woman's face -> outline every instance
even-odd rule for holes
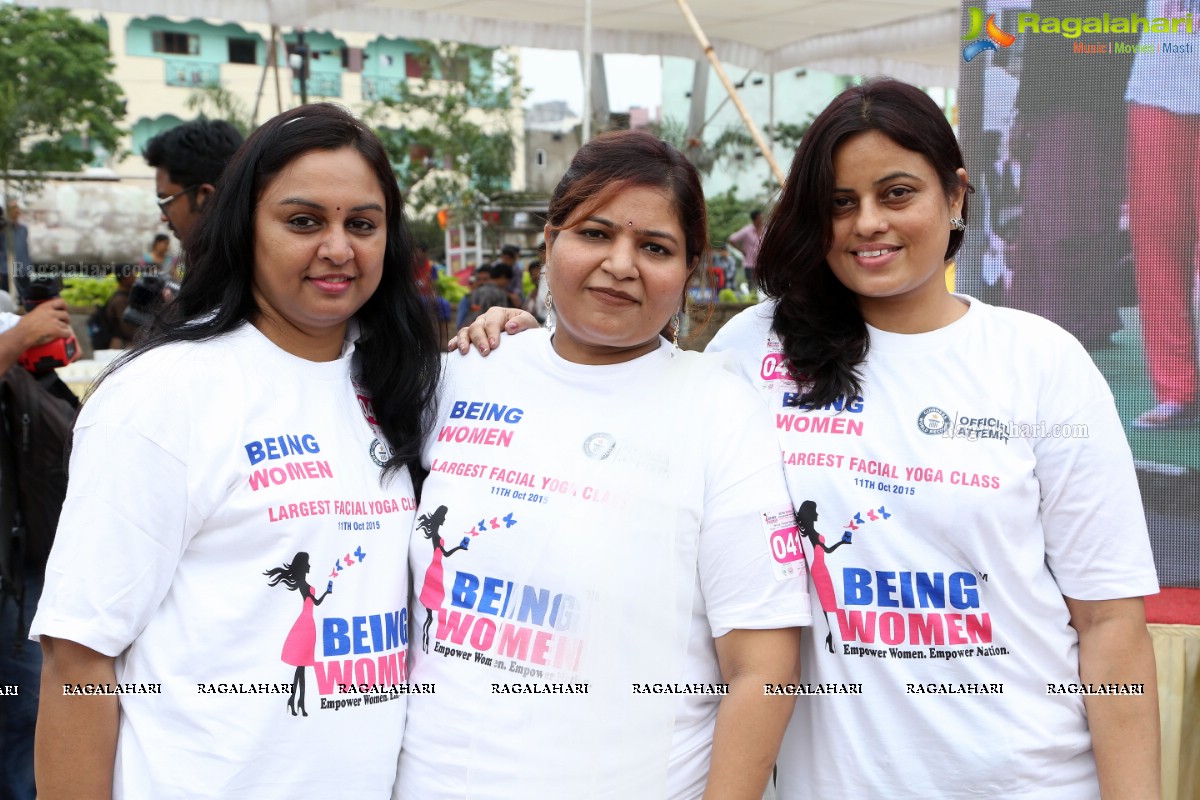
[[[268,183],[258,198],[254,219],[253,294],[260,312],[254,324],[280,348],[309,360],[332,360],[340,353],[347,321],[363,306],[380,284],[386,243],[386,201],[373,169],[355,149],[347,147],[332,151],[312,150],[293,161]]]
[[[871,131],[855,135],[842,143],[834,153],[834,192],[832,200],[832,244],[826,260],[838,280],[857,295],[866,321],[885,313],[919,315],[949,298],[944,279],[946,251],[951,230],[950,219],[962,215],[963,188],[948,198],[933,167],[921,154],[903,148],[881,132]],[[960,180],[965,186],[966,172],[959,169]]]
[[[681,306],[683,289],[688,276],[685,236],[673,201],[666,191],[649,187],[633,187],[620,190],[612,199],[555,236],[547,225],[546,275],[556,317],[554,346],[560,357],[581,364],[607,364],[628,361],[659,347],[659,332]]]

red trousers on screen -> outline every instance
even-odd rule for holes
[[[1155,107],[1129,104],[1127,151],[1130,225],[1144,349],[1152,384],[1157,401],[1190,404],[1197,402],[1198,367],[1196,333],[1193,302],[1197,272],[1197,248],[1200,225],[1200,115],[1179,115]]]
[[[1113,136],[1109,128],[1122,109],[1114,109],[1114,115],[1078,109],[1061,109],[1023,119],[1025,132],[1018,147],[1021,151],[1021,217],[1018,232],[1006,256],[1012,276],[1004,304],[1044,317],[1067,330],[1090,349],[1108,344],[1110,334],[1122,328],[1118,313],[1122,292],[1119,274],[1121,243],[1118,233],[1121,204],[1123,200],[1124,144],[1122,136]]]

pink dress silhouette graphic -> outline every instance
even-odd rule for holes
[[[810,500],[805,500],[796,513],[796,521],[801,534],[807,538],[813,549],[813,556],[809,569],[818,598],[829,629],[826,639],[826,646],[829,652],[833,654],[831,614],[837,612],[837,600],[830,573],[824,558],[840,546],[851,543],[847,538],[830,547],[826,546],[824,537],[817,532],[815,525],[818,515],[816,503]]]
[[[303,609],[293,625],[283,645],[281,659],[287,664],[299,667],[315,665],[315,656],[316,628],[314,614],[314,606],[315,588],[308,586],[309,596],[304,599]]]
[[[283,583],[289,590],[301,592],[303,606],[284,642],[281,653],[281,661],[295,667],[288,707],[293,716],[300,714],[308,717],[305,707],[305,668],[315,664],[316,630],[314,607],[320,604],[332,591],[331,581],[325,592],[318,597],[314,588],[307,583],[306,576],[310,570],[309,557],[306,552],[297,552],[291,563],[267,570],[263,574],[269,577],[268,585],[273,586]]]
[[[432,560],[426,570],[419,598],[427,613],[423,628],[422,648],[424,652],[429,653],[429,633],[433,621],[435,610],[441,608],[445,599],[443,572],[443,558],[448,557],[459,550],[467,549],[470,539],[464,536],[461,544],[447,551],[439,532],[445,520],[448,509],[444,505],[439,507],[431,514],[422,514],[418,521],[417,529],[423,531],[425,538],[431,541],[433,548]]]

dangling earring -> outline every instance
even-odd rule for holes
[[[965,220],[961,217],[952,217],[950,220],[950,225],[952,230],[959,232],[965,231],[967,226]]]
[[[675,349],[679,349],[679,333],[681,325],[681,320],[680,315],[678,312],[672,316],[672,343]]]

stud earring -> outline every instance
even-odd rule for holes
[[[965,220],[961,217],[952,217],[950,220],[950,225],[952,230],[959,232],[965,231],[967,226]]]

